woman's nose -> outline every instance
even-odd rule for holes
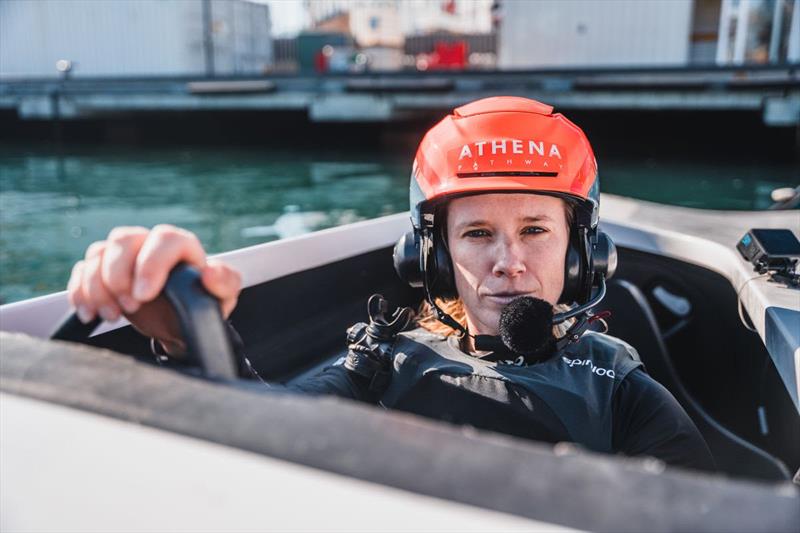
[[[521,248],[517,242],[505,240],[498,243],[495,254],[492,274],[498,277],[505,276],[512,277],[517,276],[525,272],[526,268]]]

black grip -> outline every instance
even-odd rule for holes
[[[178,317],[183,336],[188,348],[189,353],[193,355],[204,369],[207,377],[214,379],[231,380],[237,377],[234,353],[223,320],[218,300],[209,294],[203,286],[197,269],[185,264],[180,264],[171,271],[164,289],[163,294],[172,305]]]

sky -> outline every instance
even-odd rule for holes
[[[306,15],[303,6],[302,0],[253,0],[259,3],[269,4],[270,8],[270,14],[272,22],[272,36],[279,37],[294,35],[306,25]]]

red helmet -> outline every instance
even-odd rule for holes
[[[483,99],[459,107],[428,131],[418,149],[413,166],[410,193],[412,221],[416,229],[423,227],[423,215],[432,213],[440,201],[464,194],[511,191],[530,192],[571,197],[583,207],[586,215],[582,221],[593,228],[597,223],[598,195],[597,164],[589,141],[581,129],[560,114],[554,114],[552,107],[527,98],[502,96]]]
[[[565,263],[565,284],[561,302],[594,305],[593,289],[601,286],[604,293],[604,280],[611,276],[616,266],[616,253],[613,243],[604,233],[597,231],[599,196],[596,160],[588,140],[583,131],[560,114],[554,114],[552,107],[533,100],[517,97],[493,97],[476,101],[458,108],[428,131],[418,149],[413,166],[410,187],[410,205],[413,230],[398,241],[394,255],[395,267],[400,277],[413,286],[423,287],[429,301],[456,296],[451,261],[437,226],[437,207],[456,196],[494,192],[525,192],[560,196],[572,200],[577,206]]]

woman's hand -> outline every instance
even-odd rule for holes
[[[117,227],[112,230],[105,241],[98,241],[89,246],[84,259],[74,265],[67,289],[70,303],[74,306],[80,320],[86,323],[98,315],[106,321],[116,320],[122,313],[143,335],[159,339],[169,355],[181,355],[186,348],[181,336],[176,316],[167,302],[159,296],[173,267],[182,261],[200,269],[203,286],[220,301],[223,317],[227,318],[235,307],[241,287],[241,276],[237,271],[222,262],[208,261],[199,239],[189,231],[169,225],[158,225],[151,230],[141,227]]]

